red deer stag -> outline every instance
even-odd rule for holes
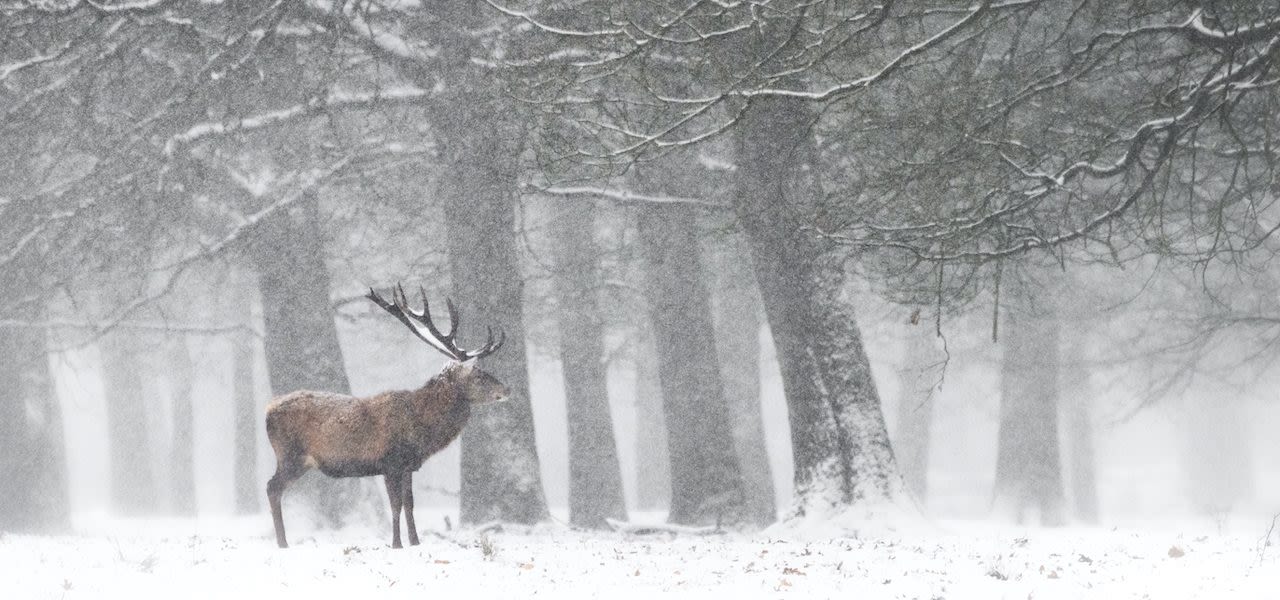
[[[502,334],[495,343],[491,327],[486,345],[474,353],[458,348],[453,338],[461,320],[451,301],[447,301],[451,324],[449,334],[442,334],[431,321],[425,290],[422,290],[423,313],[415,313],[409,306],[403,289],[397,284],[390,304],[371,289],[367,297],[406,325],[420,339],[455,361],[416,391],[390,391],[364,398],[322,392],[296,391],[274,399],[266,410],[266,432],[277,458],[277,469],[266,486],[279,547],[288,548],[281,510],[281,496],[286,486],[314,466],[332,478],[383,475],[392,513],[392,548],[401,548],[400,515],[403,507],[411,546],[419,543],[413,512],[412,475],[428,457],[448,446],[460,433],[474,405],[506,400],[508,389],[494,377],[475,366],[475,361],[498,350],[506,339]]]

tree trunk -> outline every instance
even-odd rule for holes
[[[69,506],[65,451],[60,408],[54,391],[46,353],[46,332],[42,327],[0,327],[0,482],[0,532],[42,533],[63,531],[69,527]]]
[[[1074,518],[1086,524],[1097,524],[1099,519],[1099,506],[1096,476],[1095,435],[1091,408],[1093,403],[1093,391],[1089,383],[1089,371],[1082,361],[1088,354],[1081,345],[1086,341],[1079,336],[1071,336],[1072,343],[1064,344],[1064,350],[1068,355],[1062,364],[1062,393],[1066,395],[1063,404],[1066,422],[1065,429],[1069,451],[1070,487],[1074,510]]]
[[[177,515],[192,516],[196,514],[194,447],[193,431],[194,423],[192,390],[193,386],[193,367],[186,336],[180,334],[173,339],[168,349],[168,369],[169,395],[172,407],[172,422],[173,426],[169,476],[171,511]]]
[[[604,358],[604,326],[598,298],[602,285],[599,263],[600,251],[594,239],[594,202],[567,199],[559,200],[554,210],[553,239],[557,271],[555,277],[557,309],[560,337],[560,353],[565,390],[569,440],[569,495],[571,524],[578,527],[601,529],[609,528],[606,519],[626,519],[617,449],[608,399]]]
[[[639,236],[646,265],[645,277],[650,319],[655,336],[671,467],[672,496],[669,521],[680,524],[737,523],[744,517],[744,485],[732,437],[733,423],[721,384],[709,295],[702,267],[695,223],[697,217],[686,208],[646,207],[639,210],[638,224]]]
[[[774,485],[767,451],[762,417],[760,371],[760,303],[749,261],[740,257],[737,238],[722,236],[718,240],[713,263],[714,297],[717,350],[725,394],[733,417],[733,436],[742,471],[746,498],[746,519],[761,527],[777,520]]]
[[[1065,502],[1061,470],[1058,428],[1060,323],[1050,303],[1036,303],[1029,283],[1015,283],[1004,296],[1010,301],[1001,308],[1004,321],[1002,328],[1001,398],[994,500],[996,509],[1020,523],[1039,521],[1043,525],[1054,526],[1063,524]]]
[[[927,482],[933,407],[934,387],[939,382],[941,357],[936,345],[936,333],[932,326],[920,324],[908,328],[900,380],[900,396],[898,406],[898,425],[894,443],[895,454],[908,490],[923,503],[926,499],[928,490]]]
[[[663,410],[664,404],[659,374],[657,354],[650,325],[646,322],[636,324],[636,333],[633,341],[634,349],[636,405],[636,487],[637,510],[648,511],[669,510],[669,503],[672,496],[670,464],[670,458],[667,449],[669,445]]]
[[[110,505],[113,513],[130,516],[157,513],[158,492],[152,466],[152,445],[149,436],[148,409],[145,399],[142,356],[144,344],[135,332],[119,329],[103,337],[99,343],[105,396],[110,465]]]
[[[901,488],[876,389],[851,302],[847,297],[843,255],[814,236],[805,226],[813,221],[815,190],[800,179],[813,170],[803,168],[811,160],[812,144],[807,136],[809,115],[804,102],[785,99],[758,99],[743,118],[738,130],[735,210],[749,240],[757,280],[779,360],[792,435],[796,498],[789,514],[794,517],[832,512],[857,504],[875,505],[896,500]]]
[[[236,512],[240,514],[254,513],[260,508],[259,498],[260,492],[256,466],[259,413],[255,391],[254,362],[254,338],[246,331],[235,333],[232,339],[232,360],[234,433],[233,482]],[[231,278],[232,313],[234,321],[247,328],[252,326],[253,284],[248,274],[235,272]]]
[[[501,351],[483,360],[485,368],[505,384],[511,392],[510,401],[476,410],[462,435],[461,519],[468,524],[496,520],[531,524],[549,517],[542,486],[528,382],[523,315],[523,283],[515,245],[514,206],[518,152],[509,141],[517,127],[499,114],[494,104],[475,100],[457,121],[472,125],[465,131],[449,128],[449,145],[455,153],[441,189],[448,197],[445,209],[453,298],[468,314],[472,328],[461,336],[462,344],[482,345],[481,326],[500,328],[506,333],[506,345]]]
[[[325,247],[318,221],[317,200],[309,198],[259,223],[252,244],[252,255],[259,274],[258,285],[262,301],[265,355],[272,394],[276,396],[302,389],[319,390],[343,394],[350,392],[330,298],[330,276],[325,260]],[[344,522],[346,512],[362,494],[356,479],[330,479],[313,469],[290,488],[313,508],[324,524],[337,528]]]

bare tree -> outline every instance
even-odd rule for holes
[[[1039,301],[1030,281],[1019,281],[1005,295],[1010,301],[1003,307],[1000,422],[994,500],[997,510],[1020,523],[1030,521],[1050,525],[1061,525],[1067,519],[1058,431],[1059,389],[1060,324],[1052,303]]]
[[[170,511],[180,515],[195,515],[197,511],[195,481],[193,389],[194,368],[186,334],[171,336],[166,345],[168,394],[171,406],[172,430],[168,480],[170,491]]]
[[[563,199],[555,204],[551,234],[555,252],[555,277],[557,313],[560,336],[560,354],[565,388],[567,417],[569,422],[570,521],[574,526],[602,529],[608,527],[606,519],[624,520],[626,516],[617,448],[607,390],[603,321],[599,296],[602,284],[599,262],[600,251],[595,239],[595,205],[593,200]]]
[[[25,532],[47,532],[64,530],[70,526],[70,516],[65,455],[60,407],[54,393],[47,353],[46,332],[42,327],[0,326],[0,477],[5,483],[0,488],[0,531]]]
[[[637,228],[645,259],[645,285],[657,352],[670,460],[672,496],[669,521],[684,524],[739,522],[743,517],[745,496],[739,462],[732,437],[733,418],[722,388],[722,377],[717,359],[709,293],[702,265],[692,209],[640,207]]]
[[[763,322],[761,304],[744,241],[738,235],[712,235],[706,251],[714,311],[717,350],[726,398],[733,416],[733,437],[743,476],[747,521],[764,527],[776,521],[777,515],[773,477],[766,446],[762,412],[760,335]]]

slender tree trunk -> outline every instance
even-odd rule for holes
[[[936,335],[933,327],[921,324],[909,328],[905,345],[900,381],[900,396],[898,406],[898,428],[894,446],[897,459],[907,488],[922,502],[926,500],[933,405],[934,387],[938,382],[941,357],[936,345]]]
[[[45,329],[9,326],[0,328],[0,482],[0,531],[36,533],[57,532],[69,528],[69,506],[65,451],[60,410],[54,391],[46,353],[46,334]]]
[[[242,514],[255,513],[258,509],[260,492],[256,466],[259,413],[255,391],[254,362],[254,338],[246,331],[236,333],[232,339],[232,358],[234,434],[233,479],[236,512]],[[232,276],[231,290],[233,319],[247,328],[252,325],[253,284],[248,273],[237,273]]]
[[[170,461],[169,483],[171,491],[171,510],[177,515],[196,515],[196,507],[194,471],[194,422],[192,390],[193,386],[193,366],[185,334],[174,337],[167,351],[169,392],[172,409],[173,434]]]
[[[636,324],[636,335],[634,339],[634,354],[636,385],[636,467],[637,471],[636,486],[637,509],[645,511],[669,510],[669,503],[672,496],[669,445],[663,410],[664,403],[660,381],[657,354],[650,325],[645,322]]]
[[[808,133],[809,112],[804,102],[785,99],[759,99],[743,118],[738,131],[735,210],[750,242],[755,273],[777,352],[789,414],[795,470],[796,500],[789,513],[795,517],[840,510],[854,504],[876,505],[896,500],[901,490],[876,388],[846,286],[842,254],[815,237],[806,226],[813,221],[814,187],[803,182],[813,149]]]
[[[723,380],[724,391],[732,413],[734,442],[742,470],[746,497],[746,518],[755,524],[762,526],[773,523],[777,518],[774,486],[766,445],[762,418],[760,372],[760,347],[759,338],[762,321],[760,303],[749,260],[741,258],[736,238],[722,237],[717,245],[713,263],[714,299],[717,349]]]
[[[1097,524],[1099,519],[1099,505],[1096,476],[1095,435],[1092,418],[1093,391],[1089,383],[1089,371],[1082,361],[1087,355],[1082,345],[1086,341],[1079,336],[1071,336],[1071,343],[1063,345],[1067,356],[1062,365],[1062,377],[1063,409],[1065,413],[1065,431],[1069,450],[1070,486],[1075,518],[1086,524]]]
[[[148,417],[143,375],[143,342],[134,331],[117,330],[100,339],[100,347],[106,404],[110,467],[110,507],[115,514],[132,516],[157,513],[158,490],[152,467],[152,444],[149,436]]]
[[[560,353],[566,398],[569,440],[569,483],[570,521],[573,526],[600,529],[609,528],[606,519],[626,519],[617,449],[607,391],[604,357],[604,326],[598,298],[602,285],[599,263],[600,251],[594,239],[594,202],[568,199],[559,201],[554,210],[553,233],[557,272],[555,277],[557,309],[560,334]]]
[[[683,208],[646,207],[639,210],[638,229],[646,265],[645,276],[650,318],[657,350],[671,465],[672,498],[669,520],[674,523],[690,524],[740,521],[744,516],[744,486],[732,436],[733,424],[721,384],[722,380],[717,357],[709,294],[706,286],[695,225],[696,215]]]
[[[325,260],[323,236],[319,226],[317,201],[312,197],[258,224],[252,245],[252,255],[259,274],[258,285],[262,302],[264,329],[264,348],[272,394],[278,396],[301,388],[346,394],[350,392],[330,298],[330,276]],[[328,479],[316,470],[312,470],[289,489],[310,504],[325,524],[336,528],[343,523],[347,511],[362,494],[355,480]]]
[[[994,497],[997,511],[1005,513],[1019,523],[1035,520],[1044,525],[1054,526],[1063,524],[1065,503],[1058,431],[1060,323],[1050,303],[1036,303],[1028,283],[1014,283],[1004,296],[1009,302],[1003,307],[1000,420]]]

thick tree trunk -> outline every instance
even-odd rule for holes
[[[542,521],[549,517],[541,479],[529,392],[523,317],[523,282],[518,260],[514,219],[525,127],[517,108],[488,72],[473,65],[474,38],[468,32],[483,28],[493,16],[480,4],[453,0],[441,3],[440,9],[451,16],[449,28],[444,28],[440,61],[427,65],[392,58],[410,80],[428,88],[439,86],[442,76],[447,82],[441,105],[453,107],[448,113],[440,112],[433,123],[440,133],[446,167],[438,190],[444,202],[453,298],[468,314],[473,327],[460,337],[464,343],[483,344],[482,325],[504,328],[507,338],[506,347],[484,360],[485,368],[510,388],[511,400],[500,405],[485,407],[474,412],[461,440],[461,519],[471,524],[495,519],[523,523]]]
[[[168,347],[168,371],[169,395],[172,408],[172,441],[169,478],[171,511],[179,515],[190,516],[196,514],[196,503],[194,469],[194,423],[192,390],[193,386],[193,365],[185,335],[177,335]]]
[[[840,510],[856,503],[870,505],[895,501],[901,489],[876,389],[851,302],[847,296],[843,255],[820,242],[805,226],[813,220],[814,191],[802,181],[813,149],[807,135],[809,114],[804,102],[782,99],[758,99],[741,121],[737,141],[735,210],[751,244],[754,269],[779,360],[791,425],[796,497],[790,515],[801,516]]]
[[[232,339],[232,358],[234,434],[233,481],[236,513],[242,514],[255,513],[258,509],[260,492],[256,466],[257,452],[257,436],[260,412],[257,407],[254,371],[254,338],[246,331],[236,333]],[[247,328],[252,325],[253,285],[248,274],[235,273],[232,278],[232,303],[231,310],[234,320]]]
[[[682,524],[698,524],[741,521],[744,515],[743,481],[732,435],[733,423],[722,386],[710,305],[695,227],[696,215],[684,208],[648,207],[639,210],[638,229],[645,262],[645,284],[658,358],[671,467],[672,496],[669,521]]]
[[[149,436],[148,415],[144,385],[143,358],[144,343],[134,331],[116,330],[99,341],[106,406],[110,467],[110,508],[115,514],[132,516],[157,512],[158,492],[152,466],[152,444]]]
[[[319,226],[317,201],[313,198],[300,202],[260,223],[254,233],[251,252],[259,274],[258,287],[262,301],[265,355],[272,394],[276,396],[302,389],[318,390],[346,394],[350,392],[330,298],[330,276],[325,260],[323,236]],[[356,479],[329,479],[316,470],[312,470],[289,489],[291,493],[306,500],[325,524],[336,528],[343,523],[347,511],[362,494]]]
[[[456,166],[464,174],[452,189],[462,192],[468,188],[479,193],[456,196],[446,209],[453,299],[468,315],[472,328],[460,336],[463,345],[480,346],[483,342],[479,327],[488,325],[506,332],[505,348],[483,360],[484,368],[501,380],[511,392],[509,402],[476,409],[462,435],[461,519],[468,524],[496,520],[530,524],[549,518],[542,487],[528,383],[522,301],[523,282],[518,266],[513,232],[512,181],[499,188],[482,168]],[[485,153],[473,155],[478,161]]]
[[[777,518],[774,486],[766,445],[762,418],[760,372],[760,347],[759,338],[762,321],[759,297],[749,262],[740,251],[736,237],[718,237],[713,262],[714,297],[717,352],[723,378],[724,391],[732,414],[734,440],[743,475],[746,498],[746,519],[760,526],[772,524]]]
[[[644,511],[669,510],[669,503],[672,496],[669,446],[663,410],[664,403],[660,381],[657,354],[650,325],[645,322],[636,324],[633,354],[635,367],[636,453],[636,509]]]
[[[1099,519],[1099,503],[1096,477],[1095,436],[1091,407],[1093,403],[1093,391],[1089,383],[1089,370],[1082,362],[1088,354],[1081,345],[1086,341],[1079,336],[1073,336],[1070,344],[1064,344],[1064,352],[1068,354],[1062,365],[1062,377],[1063,409],[1065,413],[1065,431],[1069,453],[1070,487],[1075,519],[1087,524],[1097,524]]]
[[[997,511],[1019,523],[1034,522],[1050,526],[1061,525],[1064,521],[1065,503],[1058,431],[1059,389],[1060,323],[1050,303],[1035,303],[1029,284],[1017,283],[1003,296],[1009,300],[1002,308],[1002,328],[1001,398],[994,500]]]
[[[523,283],[515,244],[514,207],[518,151],[509,140],[519,128],[498,111],[497,104],[476,100],[458,118],[458,124],[471,124],[468,129],[447,128],[452,163],[440,189],[447,195],[445,213],[453,297],[472,325],[460,338],[464,346],[483,344],[482,326],[501,328],[506,334],[506,346],[499,352],[483,360],[485,368],[510,388],[511,401],[475,410],[462,436],[461,519],[468,524],[496,520],[530,524],[549,518],[541,481],[528,383],[523,316]]]
[[[942,358],[936,344],[936,335],[933,327],[922,324],[908,328],[906,336],[900,382],[897,431],[894,440],[895,454],[908,490],[923,503],[927,497],[927,487],[934,389],[939,380]]]
[[[65,452],[60,409],[54,391],[46,353],[46,333],[43,328],[0,327],[0,483],[0,532],[44,533],[62,531],[69,527],[69,506]]]
[[[602,285],[599,263],[600,251],[594,239],[594,202],[566,199],[558,201],[554,211],[552,232],[556,264],[555,286],[560,337],[560,353],[565,390],[569,440],[569,495],[571,524],[579,527],[601,529],[609,528],[606,519],[626,519],[617,449],[607,390],[604,357],[604,326],[598,298]]]

